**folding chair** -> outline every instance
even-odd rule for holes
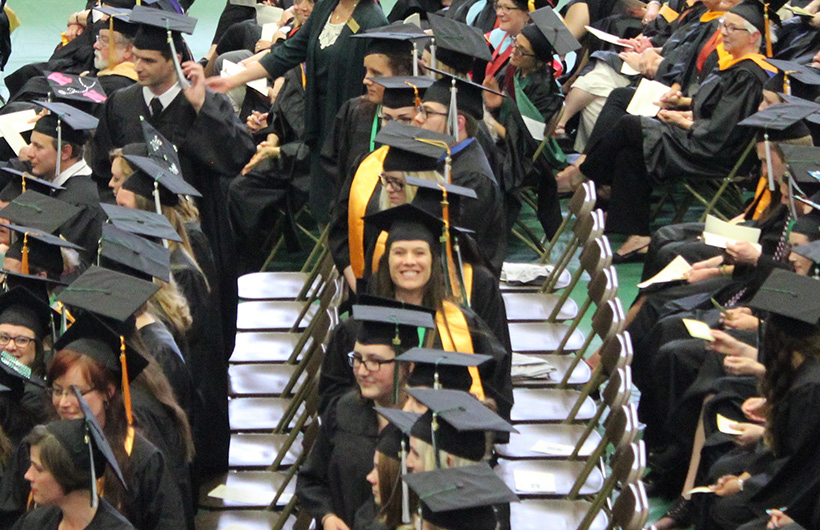
[[[269,530],[278,520],[280,514],[271,511],[253,510],[234,510],[232,511],[203,512],[197,515],[195,522],[195,527],[199,530],[218,530],[230,528],[240,528],[246,530]],[[296,517],[290,516],[282,529],[291,529],[296,520]]]
[[[322,283],[327,280],[333,268],[333,260],[326,245],[318,254],[318,260],[311,268],[310,263],[316,258],[312,255],[308,257],[301,271],[295,272],[286,271],[278,272],[259,272],[242,275],[238,279],[238,289],[240,300],[290,300],[297,301],[306,299],[312,291],[321,287]]]
[[[611,522],[609,528],[612,529],[618,528],[622,530],[642,530],[647,522],[649,515],[649,504],[644,485],[641,481],[636,481],[638,482],[625,484],[621,490],[612,508],[612,513]]]

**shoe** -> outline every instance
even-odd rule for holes
[[[684,499],[681,495],[672,507],[666,512],[662,518],[651,525],[657,530],[667,530],[688,528],[694,522],[695,508],[693,501],[690,499]]]
[[[647,255],[648,244],[642,246],[624,254],[614,253],[612,259],[612,264],[616,265],[621,264],[637,262],[643,262]]]

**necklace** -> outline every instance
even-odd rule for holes
[[[335,23],[339,23],[344,20],[347,20],[352,14],[359,2],[359,0],[353,2],[352,8],[347,8],[343,10],[339,10],[342,6],[341,1],[332,14],[330,21],[331,24]]]

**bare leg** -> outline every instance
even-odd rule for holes
[[[558,192],[569,192],[573,191],[582,184],[585,179],[579,168],[586,158],[586,154],[581,154],[578,159],[574,164],[568,166],[556,175],[556,180],[558,184]]]
[[[580,39],[587,33],[585,27],[590,24],[590,17],[588,5],[584,3],[577,3],[569,7],[564,22],[567,27],[576,39]]]
[[[578,88],[571,88],[567,96],[565,101],[563,114],[556,127],[556,132],[562,132],[570,119],[576,114],[582,110],[590,103],[595,100],[595,95]]]
[[[651,240],[651,236],[630,235],[621,247],[618,249],[617,254],[624,256],[630,253],[643,250],[647,248]]]
[[[210,48],[205,57],[207,59],[207,63],[204,69],[206,78],[214,75],[214,62],[216,59],[217,55],[216,53],[217,45],[213,44]]]

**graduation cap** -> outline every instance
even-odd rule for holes
[[[51,191],[65,190],[65,188],[50,181],[38,178],[27,172],[21,171],[8,167],[2,167],[1,170],[13,176],[0,193],[0,200],[8,202],[30,189],[45,195],[50,195]]]
[[[820,70],[792,61],[777,59],[766,59],[766,62],[779,69],[783,74],[783,84],[782,91],[788,95],[791,95],[790,79],[794,79],[806,85],[815,86],[820,85]]]
[[[362,324],[361,328],[357,335],[357,342],[368,345],[379,344],[409,348],[416,347],[420,343],[418,328],[434,329],[435,325],[432,315],[427,312],[416,311],[400,308],[393,308],[381,306],[353,305],[352,310],[352,318]]]
[[[766,311],[812,325],[817,325],[820,320],[820,284],[818,280],[781,269],[774,269],[750,302],[749,307]]]
[[[407,185],[417,186],[418,190],[412,204],[423,209],[432,215],[437,217],[443,215],[442,208],[443,199],[446,192],[450,212],[461,212],[459,207],[461,199],[477,199],[477,194],[474,189],[452,184],[433,182],[435,181],[408,176],[405,179]],[[458,215],[451,215],[449,220],[453,222],[458,222]]]
[[[17,273],[9,271],[2,271],[2,280],[3,290],[7,292],[17,287],[23,287],[39,298],[47,303],[50,298],[49,291],[54,288],[68,285],[62,281],[34,275]]]
[[[434,42],[435,46],[431,50],[432,59],[443,63],[460,73],[466,74],[472,70],[474,59],[491,62],[492,58],[487,42],[481,31],[476,28],[455,20],[428,12],[428,19],[435,38]],[[431,61],[434,68],[438,65]]]
[[[783,143],[779,145],[783,153],[791,175],[801,186],[801,190],[810,195],[815,192],[820,184],[820,147],[804,146]]]
[[[429,243],[432,252],[440,252],[440,235],[442,231],[442,221],[412,204],[404,204],[367,215],[363,218],[365,222],[380,231],[385,231],[389,234],[385,245],[387,249],[394,241],[403,240],[422,240]]]
[[[457,429],[445,420],[438,418],[435,412],[428,410],[416,421],[411,430],[411,436],[429,444],[434,448],[436,467],[441,466],[439,451],[443,451],[457,457],[464,458],[476,462],[480,461],[486,455],[487,443],[486,430],[479,428],[463,430]]]
[[[121,230],[110,224],[104,224],[98,250],[100,257],[112,261],[125,267],[125,272],[147,281],[154,277],[167,282],[170,280],[170,251],[161,245],[148,240],[138,235]]]
[[[505,432],[518,432],[515,428],[468,393],[456,390],[424,388],[412,388],[407,391],[418,401],[426,406],[441,419],[445,420],[459,431],[474,430]]]
[[[64,264],[61,249],[68,248],[79,250],[84,250],[80,246],[36,228],[20,226],[1,222],[0,226],[5,226],[10,230],[22,235],[12,243],[6,253],[7,257],[20,260],[22,264],[21,272],[29,275],[31,265],[37,268],[48,272],[55,276],[62,275]]]
[[[130,177],[123,182],[122,187],[148,199],[153,199],[158,205],[176,206],[179,202],[179,195],[189,195],[201,197],[200,193],[192,186],[153,159],[134,155],[125,155],[124,157],[132,166],[135,171]],[[157,213],[161,213],[161,208],[158,209]]]
[[[34,130],[53,138],[57,138],[59,142],[65,141],[70,143],[83,144],[86,140],[90,131],[96,128],[99,120],[93,116],[66,103],[58,102],[34,102],[50,111],[47,115],[43,116],[35,122]],[[56,175],[60,174],[59,162],[61,157],[57,157],[58,165]]]
[[[182,242],[181,238],[165,216],[151,212],[101,203],[100,205],[105,212],[112,224],[121,230],[146,237],[166,239],[177,242]]]
[[[453,138],[449,136],[422,129],[417,127],[392,121],[381,129],[374,139],[374,141],[390,147],[383,163],[383,171],[423,171],[434,170],[438,166],[439,160],[448,154],[449,145],[453,142]]]
[[[791,248],[791,252],[806,258],[816,264],[820,263],[820,241],[814,241],[801,245]]]
[[[185,50],[185,45],[181,33],[192,34],[196,25],[197,19],[175,12],[149,8],[145,6],[135,6],[130,17],[130,22],[139,25],[134,41],[134,47],[143,50],[150,50],[163,52],[170,51],[179,83],[182,88],[188,88],[191,84],[183,75],[178,56],[178,50]]]
[[[396,76],[394,77],[388,77],[372,78],[372,81],[384,87],[384,93],[381,106],[393,109],[408,107],[420,107],[421,102],[424,92],[434,81],[428,76]]]
[[[143,0],[145,5],[153,6],[161,10],[174,13],[183,14],[184,10],[177,0]]]
[[[381,407],[374,407],[375,412],[387,419],[389,423],[380,433],[376,448],[381,454],[400,462],[402,476],[408,474],[406,462],[410,434],[413,426],[422,415],[413,412]],[[410,513],[409,490],[407,484],[398,477],[402,487],[402,520],[405,524],[410,522]]]
[[[421,517],[437,527],[452,530],[492,530],[498,525],[492,506],[498,504],[517,502],[518,498],[485,462],[475,465],[407,474],[403,479],[419,498]]]
[[[820,211],[814,210],[801,216],[795,220],[791,227],[791,232],[806,235],[811,242],[820,238]]]
[[[19,226],[29,226],[49,233],[53,233],[69,220],[74,218],[80,211],[78,207],[31,190],[29,190],[12,200],[2,211],[2,217]]]
[[[14,398],[18,400],[24,396],[25,392],[25,385],[30,384],[43,389],[48,387],[46,381],[37,376],[33,375],[32,368],[22,363],[8,352],[2,351],[0,354],[0,387],[4,388],[11,393]]]
[[[397,357],[397,361],[415,363],[409,379],[407,385],[411,387],[425,387],[438,389],[442,388],[469,391],[473,383],[473,379],[470,368],[475,368],[492,358],[487,355],[452,352],[437,349],[421,348],[414,348]]]
[[[429,66],[428,69],[443,76],[426,90],[424,100],[426,102],[437,102],[447,107],[451,113],[448,119],[449,131],[452,136],[457,136],[457,114],[461,113],[471,116],[478,121],[482,121],[484,112],[482,91],[487,91],[504,97],[503,93],[483,86],[467,79]]]
[[[528,25],[521,31],[530,42],[534,51],[542,61],[546,61],[551,59],[553,51],[561,57],[580,49],[581,45],[568,29],[564,23],[551,7],[544,7],[529,13],[533,25]]]
[[[60,302],[94,312],[120,322],[124,322],[131,316],[160,289],[159,285],[124,274],[96,266],[91,266],[88,270],[62,291],[57,298]]]
[[[780,20],[776,12],[786,3],[786,0],[779,0],[763,3],[759,0],[745,0],[727,11],[741,17],[752,25],[760,33],[766,44],[766,57],[772,57],[773,53],[772,46],[772,42],[770,38],[770,20],[774,20],[778,25]]]
[[[368,38],[373,39],[368,46],[366,54],[380,53],[385,54],[391,54],[412,53],[413,63],[413,75],[418,77],[418,56],[419,42],[432,38],[415,25],[398,21],[389,25],[367,30],[352,36],[355,38]]]
[[[802,120],[815,113],[820,112],[820,104],[804,100],[799,102],[781,103],[769,106],[764,110],[757,112],[741,121],[739,125],[754,127],[761,129],[765,131],[789,131],[792,138],[778,138],[772,137],[771,139],[777,141],[781,139],[790,139],[809,135],[808,129],[803,126],[802,130],[796,132],[801,132],[805,129],[806,133],[799,136],[794,136],[794,132],[788,130],[792,128],[797,124],[801,124]]]
[[[165,167],[175,176],[182,178],[180,161],[175,145],[168,140],[142,116],[139,117],[147,151],[147,156],[155,160],[161,165]],[[136,154],[140,156],[146,156],[142,153],[126,153],[124,150],[124,154]]]
[[[18,286],[0,295],[0,324],[9,324],[24,327],[31,330],[39,340],[43,339],[52,328],[54,315],[58,315],[46,302],[26,288]]]
[[[58,72],[46,72],[46,79],[50,89],[56,98],[87,103],[99,104],[105,102],[107,98],[104,88],[97,77],[84,76],[80,76]]]

